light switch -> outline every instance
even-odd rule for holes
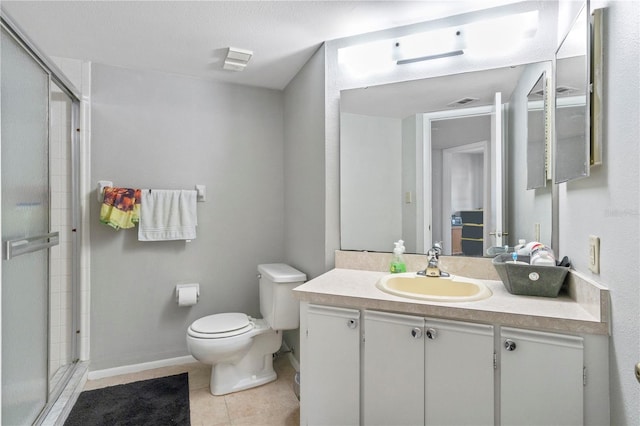
[[[591,235],[589,237],[589,269],[593,272],[599,274],[600,262],[600,252],[599,254],[600,246],[600,242],[599,237]]]
[[[413,201],[412,192],[410,191],[406,192],[405,193],[405,203],[407,204],[411,204]]]

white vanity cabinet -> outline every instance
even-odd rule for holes
[[[372,311],[364,311],[363,388],[363,425],[424,425],[425,366],[424,355],[424,319],[420,317],[385,313]]]
[[[310,304],[306,308],[306,312],[301,312],[301,329],[307,335],[300,338],[306,340],[303,344],[301,368],[301,401],[304,401],[301,413],[301,424],[312,425],[359,425],[360,418],[360,311],[356,310]]]
[[[426,425],[494,425],[494,327],[490,325],[441,320],[427,319],[425,324],[426,402]]]
[[[448,425],[494,425],[494,339],[492,326],[433,319],[374,311],[364,311],[363,392],[363,424],[370,425]]]
[[[367,309],[355,309],[317,305],[301,302],[301,425],[547,425],[551,424],[597,426],[609,425],[608,335],[570,334],[529,330],[497,325],[472,323],[460,320],[434,319],[413,314],[400,314]]]
[[[525,330],[503,327],[500,333],[501,350],[500,357],[500,399],[501,425],[542,425],[547,424],[570,425],[585,425],[583,417],[584,361],[584,341],[583,337]]]

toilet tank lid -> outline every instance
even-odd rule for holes
[[[272,281],[276,283],[305,282],[307,275],[286,264],[280,263],[275,263],[273,264],[264,264],[258,265],[258,269],[259,273],[265,276]]]

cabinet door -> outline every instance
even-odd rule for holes
[[[425,425],[494,425],[494,347],[493,326],[451,321],[427,319],[425,327],[425,355],[426,369],[425,376],[426,418]]]
[[[583,425],[583,338],[579,337],[506,328],[501,329],[501,423],[505,425],[541,425],[546,424],[569,425]]]
[[[302,361],[307,363],[304,376],[301,375],[301,382],[307,381],[304,388],[309,391],[301,397],[305,407],[307,425],[358,425],[360,408],[360,331],[359,320],[360,314],[358,310],[313,305],[309,305],[307,312],[306,359]]]
[[[424,425],[424,344],[423,333],[424,319],[419,317],[370,311],[364,313],[363,398],[363,425]]]

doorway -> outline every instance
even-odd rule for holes
[[[425,252],[436,242],[443,242],[443,254],[458,254],[482,256],[490,246],[502,244],[501,240],[503,223],[502,204],[503,184],[502,180],[503,124],[504,112],[500,93],[496,93],[495,105],[460,109],[424,114],[424,164],[431,167],[425,167],[424,180],[424,200],[431,200],[431,206],[425,206],[424,247]],[[464,185],[465,201],[458,200],[461,192],[451,194],[455,187],[460,188]],[[462,241],[466,239],[466,250],[459,245],[453,246],[453,242]],[[465,236],[461,235],[464,227],[463,212],[468,224]]]
[[[483,215],[484,207],[488,201],[488,191],[490,183],[489,148],[489,141],[468,144],[443,150],[442,219],[441,232],[445,255],[481,256],[483,252]]]

